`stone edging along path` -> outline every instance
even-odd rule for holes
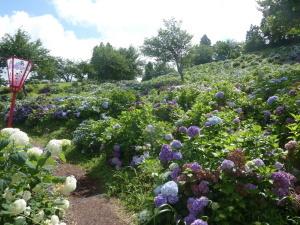
[[[62,164],[59,164],[58,168],[55,171],[55,175],[61,176],[65,176],[74,175],[77,180],[77,188],[75,192],[69,197],[70,205],[66,217],[66,221],[68,225],[129,225],[134,224],[132,218],[126,213],[117,199],[109,198],[105,197],[101,192],[97,185],[97,182],[92,180],[86,175],[86,171],[79,166],[66,163]]]

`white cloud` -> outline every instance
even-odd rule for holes
[[[187,0],[185,1],[179,0],[91,0],[51,0],[53,3],[60,17],[75,25],[88,26],[94,26],[103,36],[105,40],[110,42],[115,46],[141,45],[145,37],[154,36],[158,28],[162,26],[162,20],[174,17],[183,21],[183,27],[194,35],[194,42],[198,42],[201,36],[205,33],[211,38],[213,42],[229,38],[241,41],[245,39],[245,35],[251,24],[259,24],[261,19],[261,14],[257,9],[256,0]]]
[[[32,17],[27,13],[22,11],[18,11],[9,16],[6,15],[2,17],[0,15],[0,39],[6,33],[14,34],[18,28],[20,28],[28,32],[33,39],[37,39],[40,38],[43,44],[46,48],[50,50],[52,55],[59,56],[72,59],[90,59],[92,52],[92,48],[100,42],[96,39],[81,39],[77,38],[73,31],[65,30],[61,23],[57,19],[51,15],[47,15]]]

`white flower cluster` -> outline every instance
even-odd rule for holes
[[[77,186],[77,182],[76,178],[72,175],[73,176],[68,176],[65,181],[65,182],[61,188],[60,190],[62,194],[67,195],[68,195],[75,190]]]
[[[49,219],[45,221],[45,224],[48,225],[66,225],[66,223],[62,222],[60,222],[59,217],[55,215],[52,215],[50,221]]]
[[[50,140],[46,146],[46,149],[50,152],[52,156],[57,156],[61,153],[62,149],[64,146],[68,146],[71,145],[71,141],[67,139],[58,140],[56,139],[52,139],[54,140]]]
[[[35,147],[33,147],[27,150],[28,155],[33,156],[39,157],[40,156],[43,154],[43,150],[41,148]]]
[[[8,136],[10,141],[14,143],[15,145],[24,146],[28,145],[29,143],[29,139],[28,135],[24,132],[21,131],[17,128],[5,128],[0,131],[0,133],[3,135]]]

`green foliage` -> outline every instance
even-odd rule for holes
[[[213,58],[213,53],[214,55],[213,49],[211,46],[204,44],[199,44],[201,45],[197,45],[193,46],[193,47],[190,53],[191,60],[191,64],[194,65],[198,65],[212,62]]]
[[[191,42],[192,36],[185,31],[181,29],[181,22],[179,22],[174,19],[164,20],[164,28],[159,29],[158,34],[156,37],[145,39],[144,44],[142,48],[142,52],[146,55],[151,57],[155,57],[157,60],[165,62],[173,62],[176,64],[177,70],[180,75],[183,81],[183,69],[184,59],[188,53],[191,47]]]
[[[141,73],[140,67],[141,63],[139,59],[139,55],[137,51],[132,47],[127,48],[129,49],[122,48],[118,50],[114,49],[108,42],[105,46],[102,42],[99,46],[95,46],[93,52],[91,63],[95,71],[93,78],[97,80],[131,80]]]
[[[200,43],[200,45],[204,45],[211,46],[211,41],[207,36],[205,33],[201,38]]]
[[[151,63],[153,62],[148,62],[145,66],[145,70],[143,78],[143,81],[149,80],[156,77],[169,74],[170,73],[174,72],[176,71],[167,64],[168,63],[163,62]]]
[[[254,25],[251,25],[249,31],[247,31],[245,43],[245,45],[244,47],[246,52],[250,52],[260,50],[264,48],[266,46],[263,34],[259,27]]]
[[[280,45],[290,43],[295,43],[300,41],[299,37],[300,33],[300,3],[296,0],[283,0],[279,1],[267,0],[259,0],[258,3],[263,14],[263,18],[261,22],[261,29],[265,36],[269,41],[271,45]]]
[[[241,53],[241,48],[240,44],[236,42],[231,40],[226,40],[228,41],[217,41],[214,46],[214,56],[215,60],[220,60],[233,59],[239,57]]]

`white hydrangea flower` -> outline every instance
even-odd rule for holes
[[[59,225],[59,217],[56,215],[52,215],[51,218],[51,224],[54,225]]]
[[[29,206],[27,206],[24,212],[25,217],[26,216],[30,216],[31,212],[31,207]]]
[[[28,145],[29,143],[29,139],[28,135],[24,132],[20,131],[16,131],[12,133],[9,138],[10,141],[14,142],[14,144],[22,146]]]
[[[150,211],[145,209],[146,210],[141,211],[138,216],[139,221],[143,223],[147,222],[150,218],[151,217],[151,213]]]
[[[68,176],[66,179],[64,184],[62,188],[62,193],[66,195],[68,195],[73,191],[75,190],[77,185],[77,181],[75,177],[72,175],[73,176]]]
[[[155,129],[156,128],[152,125],[151,124],[147,125],[145,130],[149,133],[154,133]]]
[[[15,215],[17,215],[25,211],[26,209],[26,205],[27,207],[26,201],[23,199],[18,199],[16,200],[15,200],[12,204],[10,208],[10,212]]]
[[[35,147],[33,147],[27,150],[28,155],[33,156],[39,157],[40,156],[43,154],[43,150],[41,148]]]
[[[3,128],[0,132],[1,134],[9,136],[13,134],[14,132],[19,131],[21,131],[17,128]]]
[[[62,142],[61,140],[53,139],[54,140],[50,140],[46,146],[46,149],[54,156],[58,156],[62,150]]]

